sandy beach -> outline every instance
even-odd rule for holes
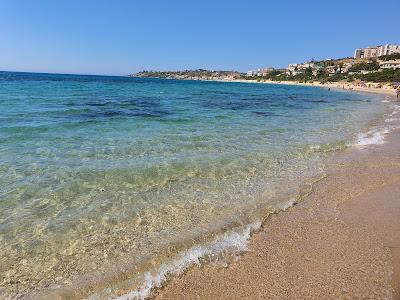
[[[386,136],[384,144],[349,148],[334,155],[327,163],[327,177],[314,185],[312,193],[288,211],[274,215],[266,220],[261,231],[253,235],[249,249],[238,260],[225,267],[214,264],[209,264],[189,269],[182,277],[174,278],[163,288],[156,291],[155,299],[400,299],[400,157],[399,153],[400,141],[400,131],[396,130]]]
[[[244,82],[258,83],[273,84],[290,85],[311,86],[315,86],[329,88],[345,90],[349,90],[380,94],[394,96],[396,96],[396,91],[393,87],[383,84],[378,87],[380,85],[376,83],[366,83],[362,85],[350,83],[337,82],[327,83],[322,84],[319,82],[314,82],[302,83],[294,81],[269,81],[265,80],[261,81],[251,80],[226,80],[229,82]]]
[[[379,88],[377,83],[367,83],[364,85],[360,85],[349,83],[343,83],[339,82],[335,83],[328,83],[322,84],[318,82],[310,83],[304,83],[282,82],[278,83],[281,84],[289,84],[309,86],[316,86],[330,88],[346,90],[351,90],[365,92],[381,94],[395,96],[396,94],[396,90],[389,86],[385,85],[383,85]],[[277,83],[276,82],[269,82],[265,82],[268,83]]]

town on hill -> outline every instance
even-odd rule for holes
[[[206,80],[215,80],[234,81],[238,80],[255,81],[261,82],[266,81],[290,81],[303,83],[316,82],[322,83],[337,82],[355,82],[396,83],[400,82],[400,45],[387,44],[385,45],[356,49],[353,57],[334,59],[329,59],[318,61],[313,60],[302,63],[289,64],[287,68],[261,68],[243,73],[235,71],[213,71],[201,69],[196,70],[174,71],[144,71],[128,76],[141,77],[151,77],[173,79]]]
[[[353,57],[316,61],[312,60],[304,63],[291,64],[286,68],[282,69],[268,68],[263,68],[253,71],[248,71],[245,77],[249,79],[261,81],[263,80],[309,82],[317,81],[322,83],[343,81],[352,82],[356,80],[371,82],[396,82],[400,81],[400,45],[387,45],[371,47],[361,49],[356,49]]]

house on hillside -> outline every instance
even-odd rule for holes
[[[305,73],[306,69],[310,68],[311,64],[314,64],[312,63],[303,63],[301,64],[289,64],[288,68],[286,69],[289,71],[290,75],[295,76],[299,74]]]
[[[315,64],[312,68],[312,72],[313,76],[316,76],[320,74],[324,71],[325,68],[321,65],[319,64]]]
[[[330,74],[328,75],[331,76],[333,75],[336,74],[339,69],[340,68],[336,68],[338,67],[334,65],[332,66],[327,66],[325,69],[326,73]]]
[[[256,76],[261,77],[266,76],[275,69],[271,67],[267,67],[265,68],[261,68],[256,70],[248,71],[246,74],[247,77],[251,77]]]
[[[341,68],[340,72],[343,74],[343,73],[347,73],[351,67],[356,63],[354,62],[344,62]]]
[[[247,71],[246,76],[246,77],[250,77],[255,76],[255,71],[249,70],[251,71]]]
[[[388,61],[383,61],[379,62],[380,68],[385,69],[400,69],[400,60],[390,60]]]

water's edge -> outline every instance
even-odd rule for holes
[[[326,178],[327,174],[323,174],[321,177],[314,179],[314,181],[304,186],[295,197],[291,199],[280,207],[272,208],[263,218],[245,226],[226,232],[207,244],[193,247],[178,254],[176,258],[168,262],[162,264],[158,269],[146,272],[142,277],[143,283],[137,290],[134,290],[115,298],[116,300],[143,299],[150,297],[155,290],[164,286],[171,277],[180,275],[190,268],[195,266],[199,266],[205,263],[215,263],[226,267],[233,261],[240,259],[240,255],[247,251],[253,235],[262,229],[273,214],[284,212],[294,206],[308,196],[312,192],[314,184]],[[99,295],[93,295],[88,299],[95,299]]]
[[[145,299],[153,296],[156,291],[166,285],[171,278],[178,277],[190,268],[210,263],[217,264],[227,267],[230,263],[239,259],[242,254],[248,251],[252,236],[261,230],[266,224],[271,216],[278,213],[283,213],[305,199],[309,195],[313,192],[314,185],[319,182],[328,178],[328,174],[324,172],[323,173],[307,182],[302,185],[297,194],[293,195],[287,202],[280,207],[272,208],[259,219],[247,225],[232,229],[220,235],[209,243],[195,246],[179,253],[174,259],[163,263],[160,267],[149,271],[141,276],[142,284],[137,288],[129,291],[119,296],[111,298],[118,300]],[[362,148],[372,145],[379,145],[385,143],[385,137],[393,131],[400,128],[400,123],[394,124],[387,124],[395,120],[400,121],[392,117],[400,113],[400,106],[396,106],[392,112],[384,115],[386,117],[382,124],[369,127],[367,131],[358,133],[354,141],[341,148],[331,150],[328,157],[333,157],[336,153],[345,151],[352,148]],[[88,299],[96,299],[104,297],[112,291],[111,288],[89,296]],[[381,102],[387,102],[387,99]]]
[[[312,88],[268,87],[264,85],[202,83],[198,86],[192,82],[135,81],[107,78],[99,80],[85,77],[35,76],[29,74],[16,76],[1,82],[5,88],[0,94],[0,107],[4,107],[4,115],[0,120],[0,139],[6,143],[0,144],[0,183],[1,225],[0,239],[5,241],[0,248],[1,273],[0,296],[9,297],[88,299],[141,299],[150,297],[172,278],[195,266],[212,263],[226,266],[248,250],[252,235],[266,226],[272,215],[285,211],[309,195],[315,183],[326,178],[325,159],[344,149],[385,143],[385,136],[396,128],[398,109],[389,114],[390,99],[362,95],[358,92],[329,92],[319,87]],[[51,87],[53,92],[43,94],[43,87]]]

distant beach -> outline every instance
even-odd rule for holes
[[[310,86],[326,88],[330,88],[342,90],[357,91],[370,93],[381,94],[385,95],[396,96],[396,89],[388,83],[364,82],[360,83],[342,82],[332,82],[322,83],[317,81],[313,82],[282,81],[276,81],[268,80],[260,79],[262,80],[244,79],[208,79],[210,80],[202,79],[178,79],[181,80],[193,80],[209,82],[229,82],[252,83],[273,84],[278,85],[301,86]]]
[[[394,96],[396,95],[396,90],[391,86],[374,83],[363,83],[363,85],[359,84],[347,83],[326,83],[322,84],[318,82],[312,83],[302,83],[286,81],[282,82],[269,81],[265,81],[264,83],[277,84],[296,85],[313,86],[317,86],[331,88],[357,91],[375,93]]]
[[[393,87],[386,84],[372,83],[355,84],[353,83],[343,83],[339,82],[335,83],[330,83],[310,82],[304,83],[293,81],[283,81],[253,80],[233,79],[231,80],[223,80],[229,82],[241,82],[273,84],[283,85],[306,86],[313,86],[330,88],[346,90],[353,91],[358,91],[372,93],[382,94],[387,95],[396,96],[396,91]]]

